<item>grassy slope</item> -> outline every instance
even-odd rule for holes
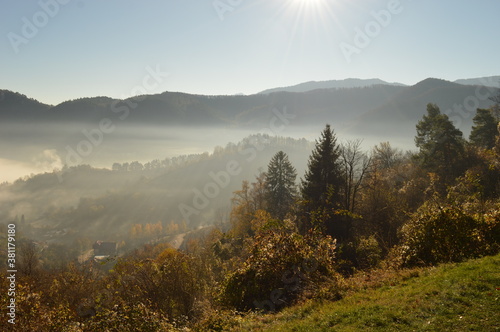
[[[235,331],[247,331],[251,330],[266,331],[432,331],[500,331],[500,255],[469,261],[459,264],[448,264],[414,273],[412,278],[408,278],[373,289],[358,290],[336,302],[322,302],[314,301],[287,309],[280,313],[272,315],[257,315],[242,320]]]

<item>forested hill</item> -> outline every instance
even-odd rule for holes
[[[32,121],[69,122],[94,122],[106,117],[113,118],[126,116],[127,124],[139,124],[172,125],[179,124],[195,126],[200,125],[210,125],[248,127],[261,127],[268,124],[273,115],[272,109],[286,107],[289,113],[293,113],[298,121],[303,124],[324,123],[325,119],[334,119],[338,121],[344,121],[384,104],[401,91],[401,87],[380,85],[371,87],[319,90],[301,93],[279,92],[268,95],[230,96],[211,96],[193,95],[175,92],[165,92],[161,94],[144,96],[122,100],[116,100],[105,97],[84,98],[65,102],[52,107],[42,104],[38,107],[24,107],[31,99],[5,90],[4,95],[18,96],[17,106],[0,100],[0,120],[21,121],[28,118]]]
[[[351,131],[355,133],[364,133],[368,135],[380,137],[379,141],[388,140],[409,133],[414,133],[414,125],[423,115],[427,103],[431,102],[438,105],[444,114],[448,115],[455,125],[465,133],[469,132],[472,125],[472,120],[477,108],[487,108],[494,103],[488,97],[497,95],[499,90],[495,88],[470,85],[464,85],[436,79],[427,79],[413,86],[405,88],[392,97],[390,101],[383,105],[375,107],[362,115],[355,121]]]
[[[95,168],[85,165],[66,167],[59,171],[29,176],[9,184],[0,185],[0,222],[10,222],[23,215],[33,238],[69,243],[79,238],[90,238],[94,240],[104,238],[120,241],[128,237],[134,224],[181,224],[192,229],[202,225],[228,221],[232,193],[241,188],[242,181],[253,178],[266,168],[269,161],[276,152],[282,150],[287,153],[301,176],[304,172],[308,155],[312,143],[304,139],[295,139],[262,135],[252,135],[237,143],[230,143],[225,148],[217,147],[209,153],[186,155],[147,162],[114,163],[112,170]]]
[[[1,90],[0,107],[0,121],[73,122],[96,122],[105,117],[126,117],[127,124],[184,125],[195,126],[199,125],[232,126],[242,128],[259,128],[269,124],[269,120],[273,117],[272,108],[282,109],[286,107],[287,112],[295,116],[294,121],[304,125],[331,122],[343,127],[350,126],[353,134],[362,133],[377,134],[386,132],[387,127],[394,129],[394,125],[403,132],[407,131],[407,126],[413,126],[416,120],[424,114],[425,105],[429,102],[437,103],[444,112],[461,117],[460,129],[469,128],[476,107],[489,107],[492,103],[487,97],[497,94],[498,90],[490,87],[478,89],[476,85],[464,85],[436,79],[427,79],[412,86],[404,86],[380,84],[362,87],[320,89],[304,92],[278,92],[245,96],[207,96],[173,92],[167,92],[120,100],[104,97],[85,98],[64,102],[55,106],[44,105],[25,96],[5,90]],[[459,111],[454,105],[462,106],[466,111]]]

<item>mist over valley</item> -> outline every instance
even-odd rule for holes
[[[343,330],[420,331],[497,330],[500,248],[500,76],[497,71],[500,48],[494,36],[500,28],[498,0],[469,1],[341,0],[200,1],[196,0],[143,2],[128,0],[83,0],[4,1],[0,15],[0,227],[0,330],[90,332],[113,331],[308,331]]]
[[[134,224],[185,224],[185,230],[211,224],[228,222],[231,197],[242,181],[255,178],[276,152],[282,150],[288,154],[300,177],[304,175],[310,150],[325,123],[331,124],[341,144],[353,139],[361,140],[361,148],[368,153],[378,143],[387,141],[403,151],[414,149],[415,124],[424,113],[426,104],[431,100],[441,106],[466,134],[470,131],[472,117],[463,105],[461,113],[453,114],[455,108],[474,95],[474,109],[492,105],[486,96],[497,92],[494,78],[482,78],[488,86],[462,85],[442,80],[428,79],[413,86],[375,84],[358,87],[340,87],[293,92],[279,90],[250,96],[203,96],[168,92],[121,100],[102,97],[81,99],[50,106],[9,91],[3,91],[0,103],[0,147],[2,161],[1,180],[5,181],[0,190],[1,221],[8,222],[23,215],[35,236],[46,236],[55,230],[70,230],[71,236],[49,237],[53,241],[71,242],[78,238],[124,240]],[[227,179],[227,167],[233,167],[238,171]],[[204,191],[207,184],[210,192],[208,198]]]

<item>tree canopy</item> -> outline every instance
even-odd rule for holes
[[[486,109],[477,109],[476,114],[473,119],[474,125],[471,132],[469,138],[472,144],[485,149],[492,149],[495,145],[495,140],[497,133],[497,120],[493,116],[490,110]]]
[[[461,173],[460,163],[464,155],[464,149],[462,132],[454,126],[446,114],[441,113],[439,107],[435,104],[428,103],[427,108],[427,114],[416,124],[417,135],[415,139],[416,146],[420,149],[418,157],[423,168],[429,171],[436,173],[445,183],[449,183]]]

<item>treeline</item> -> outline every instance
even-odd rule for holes
[[[225,147],[220,146],[216,146],[212,153],[205,152],[200,154],[195,154],[183,155],[162,159],[164,160],[156,159],[143,164],[137,161],[121,163],[113,163],[112,167],[112,171],[140,172],[142,171],[163,170],[168,171],[187,166],[194,163],[209,159],[218,158],[222,156],[236,153],[255,146],[278,147],[305,147],[309,146],[309,142],[305,139],[296,139],[288,137],[276,136],[271,136],[267,134],[255,134],[247,137],[236,143],[229,142]]]
[[[415,142],[419,152],[402,152],[384,141],[365,154],[360,148],[360,141],[349,141],[340,145],[332,128],[327,124],[312,150],[306,172],[298,182],[297,171],[284,152],[277,152],[269,162],[267,169],[251,181],[243,181],[240,189],[233,193],[229,230],[215,228],[205,236],[187,241],[185,251],[175,250],[164,244],[147,245],[118,260],[112,270],[105,274],[96,266],[71,264],[57,273],[34,269],[20,279],[18,293],[19,329],[24,330],[48,329],[63,330],[69,326],[79,331],[117,330],[130,331],[161,331],[188,326],[196,331],[220,331],[230,328],[239,312],[250,310],[274,311],[308,298],[336,301],[345,293],[344,280],[357,271],[379,268],[392,269],[459,261],[500,252],[500,143],[499,120],[494,110],[477,110],[471,134],[468,141],[435,104],[428,104],[426,114],[417,124]],[[3,306],[8,299],[2,294]]]
[[[18,180],[11,184],[0,185],[0,222],[11,222],[14,216],[24,214],[29,222],[21,228],[26,235],[32,238],[54,241],[68,245],[79,239],[119,241],[125,240],[128,247],[139,242],[138,237],[131,244],[127,239],[131,225],[162,222],[163,228],[162,237],[171,233],[167,230],[171,220],[182,229],[194,229],[201,225],[211,224],[222,214],[229,215],[231,192],[237,189],[242,179],[249,178],[279,149],[284,149],[300,165],[305,166],[304,155],[311,143],[304,139],[300,140],[259,134],[247,137],[238,143],[229,143],[224,147],[217,147],[210,153],[187,155],[157,161],[158,168],[148,171],[144,165],[137,162],[115,165],[114,170],[94,168],[88,165],[65,167],[61,170],[48,173],[34,175]],[[195,188],[203,189],[203,185],[214,180],[208,175],[212,172],[216,173],[225,168],[227,161],[235,159],[243,166],[242,173],[234,177],[218,196],[210,200],[210,205],[199,213],[186,220],[177,207],[182,203],[192,203]],[[146,231],[139,241],[157,240],[159,233],[149,236]],[[69,233],[61,234],[56,232],[67,228]]]

